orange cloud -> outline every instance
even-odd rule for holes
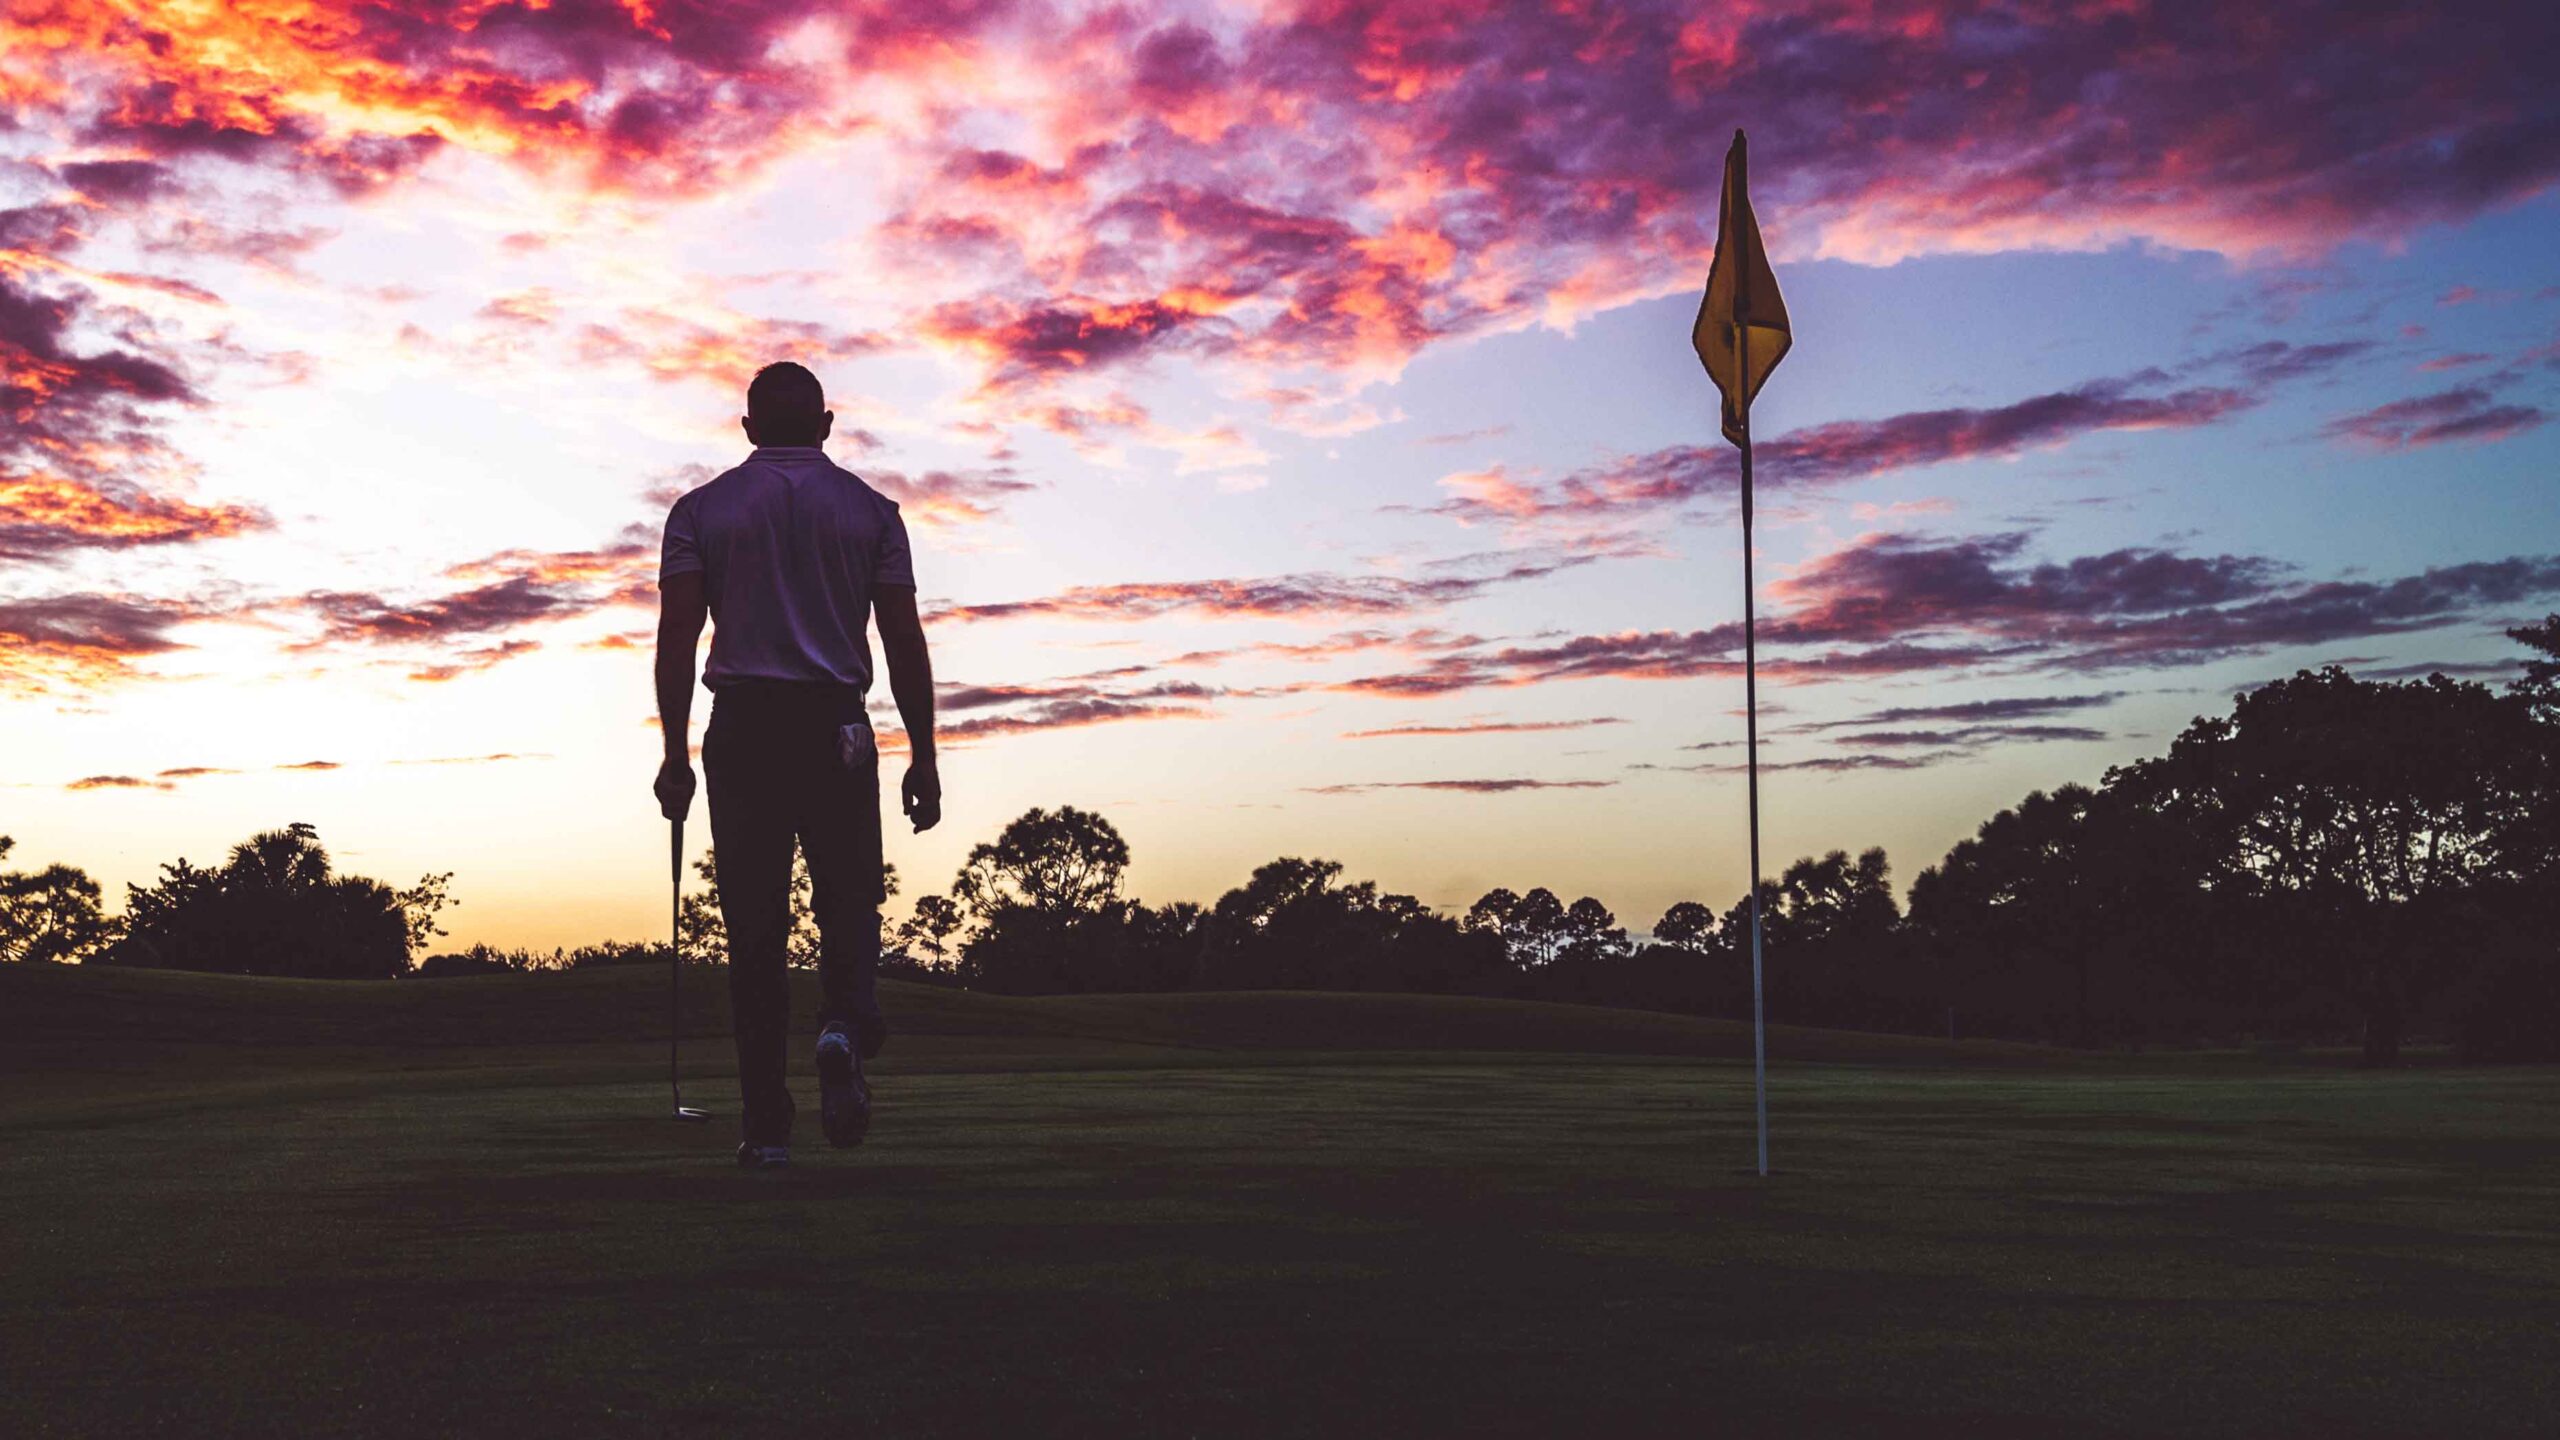
[[[218,606],[104,593],[67,593],[55,595],[0,599],[0,688],[32,695],[60,688],[91,689],[135,678],[135,662],[181,648],[170,632],[192,621],[223,618],[229,612]]]
[[[74,549],[117,549],[219,538],[265,528],[271,523],[264,512],[250,507],[227,505],[204,506],[110,482],[83,482],[49,474],[19,478],[0,477],[0,558],[43,559]]]
[[[175,786],[163,780],[153,780],[127,775],[102,774],[85,777],[67,783],[64,788],[73,791],[85,791],[107,789],[142,789],[164,791],[174,790]]]
[[[650,307],[623,310],[617,324],[590,323],[580,328],[575,345],[579,359],[591,363],[632,363],[659,382],[704,381],[741,393],[754,371],[779,358],[795,358],[807,363],[857,358],[894,348],[894,340],[876,333],[843,331],[812,322],[718,314],[698,319]]]

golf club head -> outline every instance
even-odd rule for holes
[[[696,1108],[679,1106],[674,1109],[671,1118],[684,1123],[706,1123],[710,1118],[708,1112]]]

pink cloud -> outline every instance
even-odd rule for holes
[[[2398,450],[2451,442],[2495,442],[2538,428],[2550,417],[2538,406],[2497,402],[2488,388],[2474,385],[2396,401],[2332,421],[2322,432],[2335,439],[2369,449]]]
[[[93,688],[134,679],[136,662],[183,648],[172,632],[191,622],[228,618],[235,612],[231,605],[214,602],[157,599],[114,593],[73,592],[0,599],[0,689],[37,694],[60,687]]]
[[[1495,587],[1542,578],[1577,562],[1566,560],[1513,563],[1488,572],[1419,578],[1379,574],[1306,574],[1263,578],[1123,583],[1083,586],[1032,599],[944,606],[928,617],[938,622],[978,622],[1022,618],[1128,621],[1186,614],[1197,618],[1321,620],[1353,616],[1398,615],[1436,608],[1475,596]]]
[[[907,520],[929,527],[951,527],[988,522],[998,517],[1008,499],[1039,488],[1035,483],[1015,478],[1009,470],[982,473],[935,470],[912,476],[896,470],[866,469],[862,474],[867,483],[899,504]]]
[[[2199,362],[2197,371],[2237,371],[2239,383],[2187,383],[2156,369],[1994,406],[1939,409],[1815,425],[1758,441],[1755,488],[1761,492],[1848,483],[1895,471],[1957,461],[2005,459],[2108,432],[2207,426],[2256,407],[2278,385],[2326,373],[2372,350],[2360,341],[2301,346],[2269,340]],[[1453,474],[1439,481],[1448,498],[1426,512],[1548,535],[1567,547],[1606,551],[1630,538],[1608,525],[1739,493],[1739,463],[1726,445],[1684,445],[1603,460],[1546,485],[1517,478],[1503,465]],[[1893,513],[1920,513],[1948,507],[1944,500],[1904,502]]]
[[[1883,262],[1912,254],[2152,243],[2246,255],[2314,256],[2347,241],[2390,241],[2546,192],[2560,173],[2537,56],[2560,44],[2553,17],[2528,7],[2489,27],[2297,0],[2245,11],[2132,0],[2101,6],[2025,5],[1989,18],[1935,6],[1758,7],[1314,3],[1223,14],[1215,27],[1024,0],[661,0],[633,5],[492,5],[446,11],[315,0],[291,26],[215,5],[135,17],[105,0],[58,0],[0,96],[99,153],[61,166],[64,183],[101,206],[151,206],[201,171],[262,170],[328,195],[371,196],[406,184],[440,151],[464,148],[564,185],[661,197],[699,195],[880,117],[865,104],[877,92],[946,97],[896,125],[898,213],[882,226],[925,266],[953,260],[966,283],[932,327],[1007,388],[1198,346],[1260,361],[1391,369],[1436,340],[1579,315],[1696,284],[1718,180],[1713,136],[1737,116],[1777,116],[1754,136],[1763,215],[1785,249]]]
[[[2126,549],[2046,563],[2025,558],[2027,535],[2011,533],[1946,539],[1870,534],[1815,558],[1767,588],[1775,610],[1760,624],[1760,676],[1775,684],[1814,684],[1854,678],[2044,672],[2091,674],[2183,666],[2221,657],[2432,629],[2560,596],[2560,556],[2526,556],[2440,567],[2392,580],[2300,581],[2283,565],[2261,557],[2182,554],[2164,549]],[[1694,631],[1629,631],[1508,645],[1481,643],[1430,654],[1396,670],[1321,682],[1326,691],[1409,700],[1580,680],[1740,679],[1743,663],[1741,624]],[[2036,711],[2020,708],[1976,715],[1908,710],[1875,718],[2012,720]]]

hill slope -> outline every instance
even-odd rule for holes
[[[658,1041],[666,1031],[667,980],[656,967],[620,967],[578,973],[399,982],[309,981],[83,967],[0,966],[0,1047],[61,1053],[111,1043],[125,1051],[169,1045],[373,1047],[407,1050]],[[1752,1042],[1747,1024],[1639,1011],[1470,997],[1346,993],[1236,992],[1027,998],[996,996],[891,981],[881,987],[895,1036],[892,1054],[942,1049],[931,1040],[1006,1040],[1037,1048],[1040,1042],[1086,1042],[1192,1052],[1501,1051],[1749,1059]],[[1861,1064],[2003,1065],[2068,1063],[2040,1047],[1772,1026],[1768,1041],[1772,1060]],[[728,1029],[724,971],[700,966],[685,973],[681,1029],[690,1038],[723,1037]],[[815,976],[794,974],[795,1015],[815,1013]]]

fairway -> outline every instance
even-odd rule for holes
[[[1420,1434],[2547,1434],[2560,1404],[2560,1074],[2536,1070],[2364,1072],[2236,1057],[2082,1061],[2021,1048],[1781,1031],[1772,1097],[1778,1177],[1750,1177],[1748,1036],[1736,1027],[1648,1014],[1402,997],[1219,995],[1026,1001],[888,986],[894,1023],[871,1144],[846,1154],[819,1145],[804,1074],[798,1170],[777,1179],[737,1173],[716,971],[689,975],[687,1097],[716,1111],[710,1128],[671,1125],[652,1015],[662,971],[403,983],[291,982],[15,966],[0,979],[0,1434]]]

